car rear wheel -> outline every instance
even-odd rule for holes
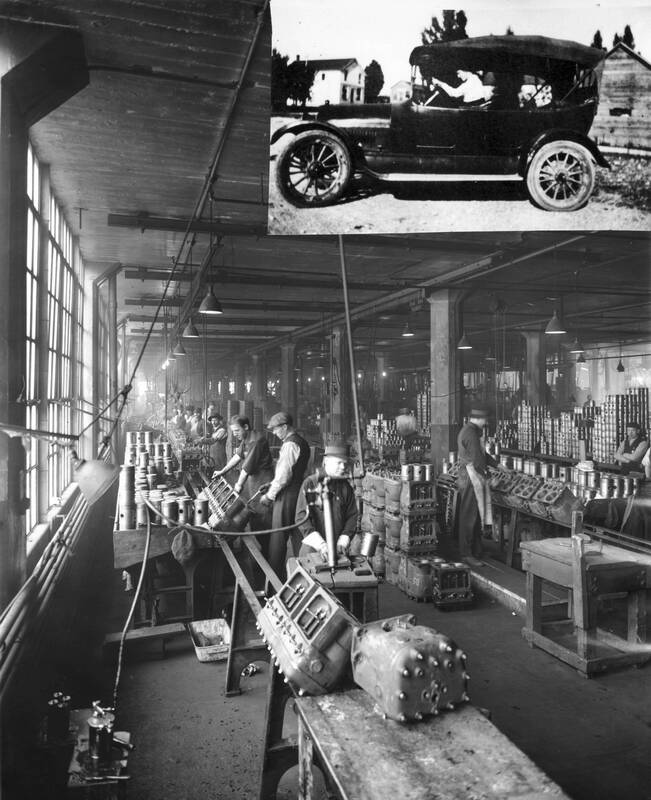
[[[285,147],[278,156],[276,170],[276,183],[283,197],[294,205],[308,207],[330,205],[341,197],[348,185],[352,171],[350,154],[342,140],[332,133],[325,131],[306,131],[295,136]]]
[[[545,144],[536,152],[530,162],[526,175],[526,184],[530,198],[534,204],[547,211],[571,211],[578,210],[586,204],[594,188],[595,172],[592,157],[587,148],[573,141],[561,140]]]

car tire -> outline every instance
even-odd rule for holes
[[[346,146],[340,138],[327,131],[307,131],[297,134],[278,155],[276,166],[276,184],[283,197],[295,206],[306,207],[318,207],[333,204],[343,195],[349,184],[352,172],[352,159]]]
[[[595,174],[593,159],[587,148],[576,142],[568,140],[557,140],[543,145],[534,154],[530,160],[526,175],[526,185],[529,196],[534,205],[548,211],[575,211],[585,206],[594,188]]]

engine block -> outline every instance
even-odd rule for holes
[[[469,678],[466,668],[466,656],[451,638],[428,627],[416,625],[414,616],[404,615],[368,624],[357,629],[353,637],[351,655],[354,681],[375,699],[382,713],[389,718],[402,722],[418,720],[446,709],[453,710],[457,704],[468,701],[467,686]]]
[[[350,664],[350,650],[353,628],[359,625],[358,620],[344,608],[334,595],[304,569],[299,564],[278,593],[269,599],[257,618],[258,629],[272,654],[280,671],[299,694],[317,695],[326,693],[334,688],[344,676]]]

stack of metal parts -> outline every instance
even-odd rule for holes
[[[385,717],[401,722],[420,720],[429,715],[435,715],[444,709],[453,710],[458,704],[468,701],[467,687],[469,676],[466,670],[466,655],[450,638],[430,628],[416,625],[414,616],[404,615],[367,624],[357,629],[353,638],[351,654],[354,681],[374,698]]]
[[[462,608],[471,604],[474,599],[471,584],[470,569],[466,564],[459,562],[451,562],[436,556],[415,556],[409,557],[400,552],[387,551],[385,580],[403,591],[409,598],[417,601],[432,602],[440,608]]]
[[[277,593],[269,599],[257,618],[257,626],[263,639],[274,657],[277,667],[298,694],[320,695],[332,690],[344,677],[350,662],[350,649],[354,626],[360,624],[327,589],[299,565]]]
[[[392,480],[385,481],[385,522],[386,536],[385,559],[385,577],[387,581],[396,585],[412,597],[424,600],[432,600],[431,581],[423,575],[429,571],[430,560],[435,555],[438,543],[437,530],[437,502],[435,496],[436,487],[431,478],[431,465],[407,464],[402,467],[401,474]]]

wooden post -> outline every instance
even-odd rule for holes
[[[583,534],[583,513],[575,510],[572,514],[572,531],[571,538],[573,583],[572,587],[573,601],[573,617],[577,642],[577,653],[580,659],[587,659],[591,650],[589,638],[591,625],[589,600],[588,596],[585,565],[585,550],[586,538]]]

